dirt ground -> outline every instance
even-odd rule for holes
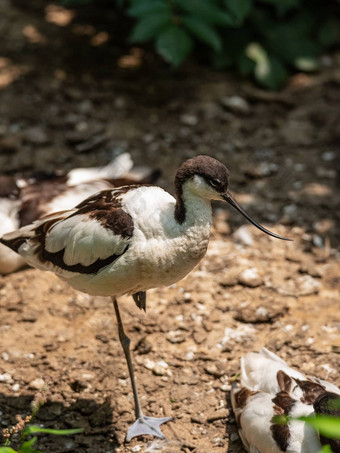
[[[146,315],[137,309],[131,298],[122,298],[120,302],[127,333],[131,337],[137,381],[145,414],[174,417],[172,422],[162,425],[167,441],[140,438],[124,444],[127,427],[133,420],[133,401],[124,357],[118,339],[111,301],[77,292],[51,274],[28,268],[0,280],[0,427],[15,425],[15,414],[29,415],[32,398],[43,388],[46,401],[35,422],[53,428],[85,428],[84,433],[69,437],[40,436],[38,447],[46,453],[170,452],[222,453],[242,451],[230,405],[229,389],[238,375],[241,355],[265,346],[294,366],[339,385],[340,366],[339,239],[339,219],[340,59],[339,55],[324,56],[320,73],[293,76],[281,93],[266,93],[233,76],[212,71],[191,62],[175,73],[147,52],[132,50],[117,42],[106,14],[93,18],[90,26],[85,13],[67,24],[68,14],[39,1],[29,3],[0,0],[0,171],[28,175],[33,171],[107,164],[114,152],[129,151],[137,165],[144,164],[163,170],[159,184],[171,191],[176,168],[184,159],[199,154],[210,154],[228,165],[231,175],[231,191],[254,218],[295,242],[284,242],[267,237],[230,209],[216,204],[211,240],[206,257],[189,276],[171,287],[148,291]]]

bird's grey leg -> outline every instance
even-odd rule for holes
[[[143,310],[146,311],[146,291],[141,291],[132,295],[133,298],[138,308]]]
[[[116,298],[112,297],[114,307],[117,320],[119,337],[126,359],[128,367],[134,399],[136,420],[129,428],[126,436],[126,440],[129,441],[134,437],[144,435],[152,435],[164,439],[165,437],[159,428],[161,424],[173,419],[168,417],[161,418],[157,418],[145,416],[142,411],[138,394],[130,351],[130,340],[125,333],[121,318],[118,304]]]

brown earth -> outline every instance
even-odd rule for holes
[[[225,161],[231,171],[231,190],[254,217],[295,242],[288,243],[268,238],[223,205],[216,206],[211,242],[205,259],[186,279],[171,287],[148,291],[147,313],[140,312],[129,297],[120,299],[123,316],[132,343],[138,385],[146,414],[172,416],[174,421],[162,426],[168,440],[136,439],[124,445],[125,430],[133,420],[133,401],[124,358],[118,339],[111,301],[78,293],[49,273],[28,269],[0,278],[0,427],[15,425],[15,414],[29,415],[31,401],[45,383],[47,400],[35,422],[53,428],[85,427],[84,433],[69,437],[40,436],[38,446],[45,452],[216,452],[234,452],[242,450],[230,406],[229,389],[239,372],[239,359],[245,353],[265,346],[301,370],[340,384],[339,231],[336,227],[339,216],[339,111],[340,55],[323,58],[324,67],[318,74],[294,76],[281,93],[266,93],[237,78],[189,63],[175,74],[148,53],[128,49],[113,40],[97,45],[109,29],[103,18],[93,18],[93,25],[84,28],[85,19],[78,17],[64,27],[45,21],[57,16],[45,13],[43,2],[36,1],[29,6],[2,0],[0,6],[0,167],[3,172],[28,174],[33,171],[106,164],[113,152],[129,151],[137,164],[147,164],[164,172],[159,184],[171,191],[175,169],[185,158],[205,153]]]

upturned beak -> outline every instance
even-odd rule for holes
[[[227,192],[221,196],[226,201],[238,211],[250,222],[259,229],[265,233],[271,236],[279,239],[288,241],[292,241],[292,239],[289,239],[278,235],[270,231],[252,219],[247,213],[236,201],[231,195],[229,192]]]

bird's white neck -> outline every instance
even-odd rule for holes
[[[212,217],[211,201],[194,192],[186,183],[181,188],[181,190],[177,192],[175,211],[174,213],[176,222],[186,227],[193,225],[211,225]]]

